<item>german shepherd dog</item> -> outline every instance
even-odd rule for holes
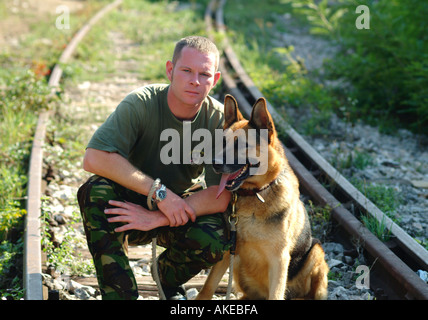
[[[265,99],[261,98],[254,104],[250,120],[245,120],[238,108],[236,100],[230,95],[226,95],[224,104],[225,114],[224,129],[230,128],[233,132],[242,128],[246,133],[250,129],[267,129],[268,136],[267,158],[268,162],[267,171],[259,175],[251,175],[249,168],[255,165],[248,161],[244,164],[223,164],[213,163],[214,171],[223,175],[219,187],[219,194],[225,189],[237,193],[236,211],[237,219],[237,238],[233,272],[235,290],[244,294],[241,298],[254,300],[265,299],[273,300],[290,299],[327,299],[327,274],[329,269],[324,256],[324,252],[319,241],[312,237],[308,215],[299,197],[299,186],[297,178],[288,164],[282,144],[278,139],[272,118],[267,108]],[[211,299],[223,275],[229,266],[230,253],[226,253],[223,259],[213,267],[197,299]]]

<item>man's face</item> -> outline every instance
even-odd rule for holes
[[[175,65],[170,61],[167,62],[167,75],[171,83],[170,89],[171,89],[175,97],[180,103],[193,106],[198,105],[203,101],[218,81],[220,77],[220,73],[216,71],[215,67],[216,63],[216,57],[214,53],[202,53],[195,49],[187,47],[183,47],[181,54]]]

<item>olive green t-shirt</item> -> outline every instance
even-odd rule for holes
[[[222,129],[224,121],[223,106],[220,102],[209,96],[204,101],[197,115],[192,121],[184,122],[176,118],[169,109],[167,101],[168,84],[155,84],[138,88],[125,97],[104,123],[95,132],[87,147],[110,152],[116,152],[124,157],[137,168],[154,179],[160,178],[161,182],[177,194],[181,194],[196,183],[205,178],[206,186],[217,185],[221,176],[214,173],[211,164],[188,162],[192,157],[186,153],[194,152],[201,143],[205,146],[204,139],[196,136],[192,139],[195,130],[205,128],[211,133],[212,145],[214,149],[215,129]]]

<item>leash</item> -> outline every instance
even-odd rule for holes
[[[235,207],[237,200],[237,193],[233,191],[232,196],[231,203],[232,207],[232,211],[230,215],[229,214],[230,234],[230,240],[232,243],[230,250],[230,254],[229,275],[228,286],[226,296],[226,300],[230,300],[230,295],[232,290],[233,274],[233,268],[234,260],[236,249],[236,226],[238,222],[238,218],[236,214],[236,207]]]
[[[163,290],[160,280],[158,269],[158,265],[156,257],[157,253],[156,254],[157,238],[156,236],[152,238],[152,275],[158,288],[159,295],[161,300],[166,300],[166,297]],[[157,208],[152,205],[151,197],[147,197],[147,204],[148,208],[152,211],[156,209]],[[151,193],[153,192],[149,192],[149,194]]]

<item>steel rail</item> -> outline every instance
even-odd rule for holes
[[[46,132],[46,128],[50,115],[50,111],[43,111],[39,116],[31,151],[28,182],[27,187],[27,196],[26,209],[27,213],[25,221],[24,244],[23,279],[23,286],[25,291],[24,300],[43,300],[42,271],[41,236],[40,232],[41,226],[41,220],[42,175],[43,157],[43,146]],[[61,55],[51,74],[48,84],[52,89],[52,94],[55,94],[56,89],[59,85],[62,74],[62,69],[61,64],[68,62],[75,50],[77,46],[94,24],[95,24],[109,12],[119,6],[123,0],[116,0],[101,9],[76,33]]]
[[[320,205],[332,207],[331,217],[350,234],[358,240],[370,255],[374,264],[371,271],[380,279],[384,286],[388,287],[390,296],[395,298],[406,299],[428,299],[428,285],[423,282],[410,267],[406,264],[384,244],[378,239],[350,212],[328,191],[319,182],[289,149],[285,148],[287,157],[300,182],[303,189]],[[310,161],[311,167],[315,167],[322,172],[325,176],[363,211],[372,214],[377,220],[389,224],[391,232],[396,238],[399,245],[424,269],[428,269],[428,252],[398,226],[382,213],[379,209],[351,184],[295,131],[268,102],[268,108],[272,115],[276,126],[286,132],[291,143],[305,159]],[[226,2],[225,0],[212,0],[205,11],[205,20],[209,34],[213,38],[214,30],[222,34],[223,55],[221,59],[219,67],[222,73],[223,81],[228,90],[238,101],[242,112],[248,117],[251,113],[251,104],[263,95],[254,84],[241,65],[238,58],[229,44],[225,31],[225,27],[223,19],[223,8]],[[213,28],[213,17],[215,17],[215,27]],[[229,71],[229,68],[233,70],[233,77]]]

